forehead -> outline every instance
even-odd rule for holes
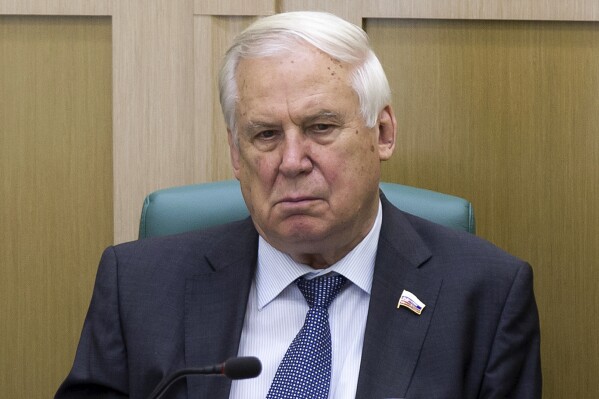
[[[236,73],[236,81],[238,88],[238,112],[245,117],[247,113],[268,112],[280,106],[290,107],[290,111],[297,108],[302,109],[310,107],[330,108],[334,106],[356,106],[357,98],[350,81],[351,65],[339,61],[311,46],[298,45],[294,51],[286,51],[280,55],[267,57],[242,59],[239,63]]]

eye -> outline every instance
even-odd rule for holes
[[[276,135],[276,131],[274,130],[263,130],[265,131],[261,131],[256,134],[256,138],[260,139],[261,140],[269,140],[273,139]]]
[[[316,133],[326,133],[333,129],[333,125],[321,123],[319,123],[311,126],[311,130]]]

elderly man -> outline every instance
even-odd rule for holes
[[[168,397],[211,398],[444,398],[540,398],[539,326],[530,266],[472,235],[449,230],[395,209],[379,191],[380,163],[393,155],[396,123],[390,104],[390,90],[383,70],[361,29],[330,14],[304,12],[280,14],[258,20],[238,37],[226,55],[220,77],[221,104],[227,125],[232,165],[252,218],[209,230],[130,243],[107,249],[101,260],[95,290],[72,371],[59,390],[57,397],[146,397],[160,380],[177,369],[216,363],[233,356],[255,355],[262,360],[263,374],[253,379],[232,382],[223,378],[190,378],[172,386]],[[400,297],[411,305],[397,308]]]

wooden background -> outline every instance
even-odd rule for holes
[[[599,3],[594,0],[473,1],[391,0],[356,1],[268,0],[0,0],[0,169],[1,173],[0,242],[0,397],[49,398],[70,367],[91,291],[100,250],[106,245],[135,239],[143,197],[153,189],[231,177],[224,127],[216,95],[216,75],[221,57],[232,37],[259,16],[289,10],[318,9],[334,12],[366,28],[391,81],[399,126],[397,153],[384,167],[384,179],[462,196],[474,202],[479,235],[532,263],[542,326],[542,348],[545,398],[599,398],[599,333],[599,288],[599,209]]]
[[[58,17],[0,16],[0,375],[0,398],[49,398],[71,362],[90,297],[90,289],[102,249],[113,241],[113,211],[111,61],[111,19],[104,17]]]

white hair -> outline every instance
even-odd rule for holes
[[[370,47],[367,34],[359,27],[332,14],[320,12],[290,12],[277,14],[259,19],[237,36],[225,56],[219,75],[219,90],[221,107],[227,127],[237,141],[235,110],[238,97],[238,90],[235,76],[237,65],[241,59],[269,57],[284,54],[293,50],[299,42],[308,43],[335,59],[348,64],[354,68],[351,74],[351,86],[359,97],[360,111],[366,125],[371,128],[376,125],[379,113],[391,101],[391,91],[384,71],[378,59]]]

